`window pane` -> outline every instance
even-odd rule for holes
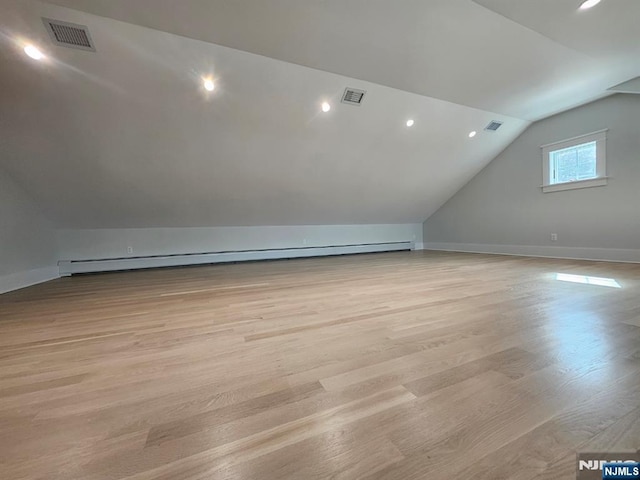
[[[549,153],[551,174],[551,184],[562,183],[597,178],[596,141],[587,143],[555,151]]]

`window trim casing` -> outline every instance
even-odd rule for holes
[[[541,186],[543,193],[547,193],[568,190],[592,187],[603,186],[607,185],[606,166],[606,141],[608,129],[601,130],[544,145],[541,146],[543,163],[543,185]],[[597,176],[595,178],[554,184],[550,184],[550,152],[595,141],[596,143],[596,172]]]

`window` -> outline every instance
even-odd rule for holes
[[[543,184],[542,188],[545,193],[565,190],[607,185],[606,168],[606,130],[604,130],[543,146]]]

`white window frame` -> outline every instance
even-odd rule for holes
[[[608,129],[602,130],[541,146],[543,162],[543,182],[542,189],[543,193],[547,193],[568,190],[602,186],[607,185],[606,166],[606,136]],[[550,153],[559,150],[593,142],[596,141],[596,177],[591,179],[573,181],[561,183],[551,184],[551,166]]]

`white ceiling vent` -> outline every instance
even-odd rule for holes
[[[349,88],[346,88],[342,97],[341,102],[346,104],[355,105],[359,106],[361,104],[366,91]]]
[[[502,125],[504,123],[497,121],[491,121],[485,128],[485,130],[490,131],[495,131],[499,129]]]
[[[54,44],[62,46],[80,49],[88,51],[96,51],[87,27],[85,26],[46,18],[42,18],[45,26]]]

